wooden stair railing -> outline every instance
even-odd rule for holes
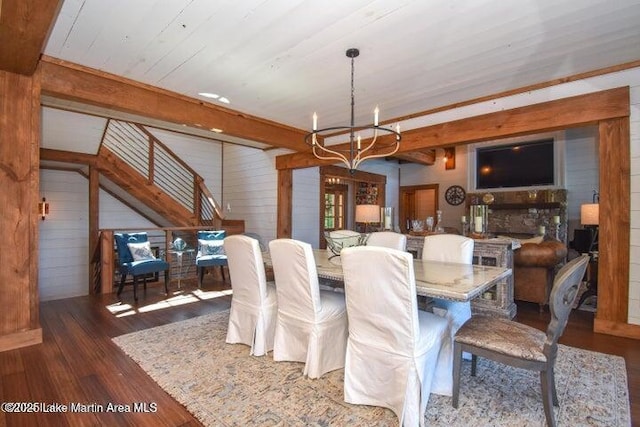
[[[116,163],[114,157],[120,159],[144,178],[147,184],[145,191],[149,191],[152,185],[168,196],[190,213],[187,221],[176,221],[175,214],[167,217],[177,225],[218,225],[223,218],[223,212],[204,183],[204,179],[200,176],[187,164],[141,125],[127,122],[110,119],[104,133],[99,153],[103,165],[102,172],[109,177],[109,167]],[[164,214],[167,209],[168,199],[156,194],[143,200],[146,204]],[[132,194],[136,191],[134,186],[117,183]],[[122,171],[114,171],[110,176],[116,180]],[[174,208],[173,211],[180,212],[180,208]],[[139,192],[133,196],[142,196]]]

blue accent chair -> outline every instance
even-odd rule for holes
[[[121,274],[121,280],[116,294],[120,296],[124,286],[127,275],[133,275],[133,280],[134,300],[137,301],[137,284],[140,277],[142,277],[145,291],[146,289],[146,276],[151,273],[156,273],[164,271],[164,280],[165,294],[168,294],[168,284],[170,277],[169,273],[170,265],[164,260],[152,257],[150,253],[145,254],[146,251],[144,247],[137,251],[135,259],[128,244],[132,244],[136,245],[143,244],[148,241],[147,233],[115,233],[114,237],[118,254],[119,270]],[[144,257],[148,254],[148,258]]]
[[[197,235],[198,241],[198,252],[196,258],[196,264],[198,275],[198,279],[199,287],[202,287],[203,280],[205,271],[207,267],[220,267],[223,280],[225,280],[224,267],[228,265],[227,260],[227,256],[224,251],[223,242],[226,235],[226,230],[213,230],[211,231],[198,231]]]

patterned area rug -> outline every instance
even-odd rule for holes
[[[148,373],[154,380],[206,426],[394,426],[399,421],[391,411],[381,408],[347,404],[343,400],[343,370],[334,371],[314,381],[302,376],[302,363],[273,362],[271,354],[265,357],[251,357],[247,346],[225,344],[228,310],[117,337],[113,340]],[[540,393],[539,378],[536,373],[511,368],[479,358],[477,377],[470,377],[470,362],[464,362],[459,410],[452,408],[449,397],[431,395],[427,409],[426,426],[545,426]],[[564,346],[560,346],[556,370],[556,378],[560,407],[555,410],[558,426],[630,426],[629,400],[624,358]]]

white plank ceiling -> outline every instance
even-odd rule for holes
[[[65,0],[45,49],[45,54],[198,98],[198,92],[212,92],[231,99],[230,108],[302,129],[310,128],[312,112],[317,111],[321,127],[347,124],[349,119],[349,85],[350,61],[345,55],[346,48],[357,47],[362,52],[355,62],[356,123],[371,123],[374,106],[379,105],[383,121],[450,104],[640,59],[640,0],[316,0]]]

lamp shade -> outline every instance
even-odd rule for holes
[[[585,204],[581,205],[581,225],[599,225],[599,204],[595,203],[593,204]]]
[[[380,222],[380,205],[373,205],[362,204],[356,205],[355,212],[355,221],[361,223],[375,223]]]

